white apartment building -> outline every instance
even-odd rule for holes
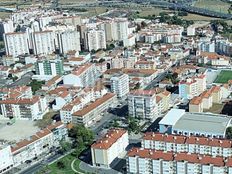
[[[27,54],[29,54],[29,52],[28,37],[26,33],[19,32],[17,33],[8,33],[4,34],[4,42],[7,56],[11,56],[16,57],[20,55]]]
[[[158,116],[157,110],[156,95],[156,91],[154,90],[134,90],[136,91],[131,91],[129,95],[128,96],[128,105],[129,115],[133,117],[145,119],[152,120],[156,119]]]
[[[104,30],[96,29],[92,29],[85,32],[85,48],[89,50],[89,51],[94,50],[105,49],[106,47],[106,41],[105,32]]]
[[[196,30],[195,26],[191,25],[188,27],[187,28],[187,36],[195,36],[196,31],[194,30]]]
[[[197,96],[203,92],[206,88],[206,76],[202,74],[201,75],[193,77],[194,78],[189,78],[185,80],[180,81],[179,84],[179,96],[184,99],[190,99],[196,96]]]
[[[88,127],[90,126],[98,120],[101,119],[101,113],[102,113],[108,109],[110,107],[114,107],[117,100],[116,95],[112,93],[108,93],[106,94],[100,98],[96,99],[96,100],[91,102],[86,105],[80,110],[77,111],[72,114],[72,123],[75,124],[80,124],[86,126],[84,127]]]
[[[182,153],[177,153],[162,151],[158,151],[150,149],[138,148],[132,148],[127,155],[127,173],[131,174],[140,173],[151,174],[149,173],[158,174],[220,174],[231,174],[231,159],[224,159],[221,157],[214,157],[194,154]]]
[[[66,54],[70,51],[81,51],[80,42],[80,33],[77,31],[65,31],[61,33],[58,33],[58,41],[60,52],[60,53],[65,54]]]
[[[113,40],[123,40],[128,38],[129,32],[128,25],[129,27],[129,22],[127,18],[116,18],[114,23],[113,32],[115,32],[114,36],[115,36],[117,37]]]
[[[3,39],[3,34],[6,33],[13,33],[14,31],[14,24],[12,20],[7,20],[5,21],[1,21],[0,24],[0,38]]]
[[[85,65],[77,67],[73,72],[67,75],[65,75],[63,79],[63,83],[66,85],[70,85],[84,87],[90,86],[94,85],[94,84],[97,79],[97,72],[96,68],[94,64],[85,64]]]
[[[33,31],[31,38],[32,36],[32,42],[34,53],[35,54],[37,55],[42,54],[52,54],[55,50],[56,49],[55,46],[56,35],[55,32],[47,30],[48,31],[34,32]]]
[[[11,147],[8,145],[2,145],[4,146],[0,146],[0,157],[1,155],[0,162],[0,172],[1,174],[4,173],[12,168],[14,163],[13,162],[13,157],[11,151]]]
[[[9,119],[13,118],[17,120],[35,120],[42,119],[44,114],[47,112],[48,112],[48,108],[45,96],[44,98],[38,96],[34,96],[31,98],[25,98],[9,99],[5,99],[0,101],[0,119]]]
[[[25,161],[30,160],[40,155],[49,153],[50,151],[51,150],[60,146],[60,141],[65,140],[66,140],[68,133],[66,126],[61,122],[57,122],[48,126],[44,129],[31,136],[30,138],[22,140],[11,147],[12,155],[13,155],[14,167],[16,167],[21,164],[25,163]]]
[[[114,159],[120,156],[124,151],[125,153],[126,148],[129,144],[128,136],[128,132],[126,130],[122,129],[111,129],[106,133],[104,137],[100,139],[95,143],[91,146],[91,150],[92,162],[93,166],[103,168],[110,168]]]
[[[117,94],[118,97],[121,98],[128,94],[129,92],[129,76],[126,74],[115,74],[112,78],[111,76],[110,82],[111,80],[111,91],[116,94]]]
[[[215,157],[219,156],[224,158],[231,157],[232,157],[232,142],[231,140],[223,139],[211,138],[196,136],[173,135],[158,133],[150,132],[146,132],[148,133],[145,133],[142,139],[142,148],[149,149],[165,151],[176,153],[187,153],[204,155],[208,155],[214,157]]]

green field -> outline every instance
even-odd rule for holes
[[[230,3],[225,2],[220,0],[198,0],[195,4],[194,6],[207,9],[210,10],[212,10],[217,12],[228,13],[228,9],[230,8]]]
[[[224,70],[219,73],[221,74],[219,74],[214,82],[215,83],[226,83],[229,81],[227,80],[232,80],[232,71],[226,70]]]

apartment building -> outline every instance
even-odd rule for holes
[[[63,81],[64,84],[66,85],[70,85],[82,87],[93,86],[98,77],[96,68],[95,64],[91,64],[90,63],[80,66],[73,70],[73,72],[69,74],[64,76]]]
[[[101,49],[106,49],[106,43],[105,32],[104,30],[96,29],[92,29],[85,32],[85,48],[90,51],[95,50],[95,51]]]
[[[8,145],[1,145],[0,148],[0,157],[1,155],[0,162],[0,173],[2,174],[13,168],[14,163],[13,162],[13,157],[11,151],[11,147]]]
[[[43,98],[38,96],[34,96],[31,98],[18,98],[12,99],[8,98],[0,101],[0,119],[13,119],[11,118],[18,120],[38,120],[43,118],[43,116],[47,111],[48,113],[48,108],[45,97]]]
[[[7,33],[3,35],[5,47],[7,56],[11,56],[16,57],[20,55],[29,54],[29,50],[28,37],[26,33],[20,32],[16,32],[14,33]]]
[[[126,151],[126,148],[129,144],[128,136],[128,132],[126,130],[122,129],[110,129],[105,135],[91,146],[91,150],[92,162],[93,166],[103,168],[109,168],[111,167],[114,160],[121,155]]]
[[[112,78],[111,76],[110,82],[111,80],[111,91],[116,94],[117,94],[118,97],[121,98],[125,96],[129,93],[129,76],[126,74],[115,74]]]
[[[2,20],[0,23],[0,39],[4,40],[3,39],[3,34],[6,33],[13,33],[14,31],[14,24],[12,20]]]
[[[52,76],[63,75],[64,71],[63,64],[63,59],[59,59],[58,58],[54,59],[48,59],[38,60],[35,65],[36,75],[45,76]]]
[[[217,41],[216,39],[216,52],[220,54],[228,56],[232,56],[232,43],[227,40],[219,40]]]
[[[101,86],[98,84],[96,84],[95,87],[83,90],[84,94],[78,95],[78,97],[76,97],[70,102],[63,106],[60,111],[60,115],[62,122],[67,123],[71,123],[72,121],[72,115],[73,113],[83,109],[86,105],[90,104],[90,102],[93,102],[98,99],[102,97],[107,94],[107,90],[102,86]]]
[[[21,164],[25,163],[25,161],[30,160],[43,154],[47,154],[52,150],[55,148],[59,147],[60,143],[60,141],[65,140],[68,134],[66,126],[61,122],[57,122],[55,123],[50,125],[30,137],[19,142],[11,146],[11,150],[13,157],[14,167],[16,167]]]
[[[160,133],[148,132],[146,133],[145,133],[142,139],[141,147],[147,149],[166,151],[171,151],[174,153],[187,153],[194,154],[207,155],[215,157],[221,157],[225,158],[230,157],[232,156],[232,141],[227,139],[208,138],[208,137],[200,136],[196,136],[174,135],[164,134]]]
[[[179,87],[179,96],[184,99],[190,99],[194,97],[194,96],[198,96],[200,94],[205,90],[206,90],[206,76],[202,74],[202,75],[197,76],[180,81],[179,84],[178,89]]]
[[[102,112],[106,110],[110,107],[115,105],[117,99],[115,94],[111,93],[107,93],[102,97],[94,101],[83,107],[83,109],[77,111],[72,114],[72,123],[75,124],[81,124],[87,127],[88,127],[91,125],[100,118]]]
[[[156,95],[156,91],[154,90],[133,90],[135,91],[131,91],[128,96],[128,105],[129,115],[133,117],[144,119],[153,120],[157,118],[158,116],[157,110]]]
[[[214,53],[206,52],[200,52],[200,56],[199,54],[197,61],[198,59],[198,63],[208,64],[212,66],[218,66],[216,67],[224,66],[228,66],[230,63],[230,57],[229,57],[222,55],[218,55],[217,53],[213,52]]]
[[[138,69],[156,69],[156,63],[153,61],[140,60],[135,63],[135,68]]]
[[[178,153],[176,154],[172,152],[160,151],[153,150],[149,149],[137,148],[132,148],[127,155],[127,173],[142,173],[165,174],[218,174],[216,173],[225,174],[231,174],[231,159],[224,159],[221,157],[213,157],[205,155],[201,155],[184,153]]]
[[[57,34],[58,38],[58,42],[60,53],[65,54],[66,54],[70,51],[81,51],[80,42],[80,33],[77,31],[63,31],[65,32],[61,32]]]
[[[214,103],[220,104],[222,100],[223,94],[222,95],[222,90],[220,86],[213,86],[211,89],[207,90],[206,90],[199,96],[197,96],[191,99],[189,105],[189,112],[203,112],[204,109],[209,109],[213,106],[213,102]]]
[[[56,49],[55,44],[56,36],[55,32],[54,32],[50,30],[46,30],[48,31],[33,32],[31,35],[33,48],[34,54],[38,55],[41,54],[47,55],[48,54],[52,54]]]

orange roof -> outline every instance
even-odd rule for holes
[[[220,86],[213,86],[211,89],[212,94],[213,93],[216,93],[220,91],[221,87],[220,89]]]
[[[158,96],[156,96],[156,102],[159,103],[162,99],[162,97]]]
[[[88,113],[93,110],[97,107],[106,102],[112,98],[115,97],[115,94],[111,93],[109,93],[103,96],[103,97],[98,99],[92,103],[91,103],[83,108],[83,109],[76,112],[71,115],[75,116],[82,117],[86,115]]]
[[[104,137],[99,140],[92,145],[91,148],[98,149],[108,149],[119,139],[126,133],[128,132],[126,130],[117,128],[118,129],[111,129],[106,133]]]
[[[86,64],[84,65],[79,67],[71,73],[75,75],[78,76],[80,75],[89,69],[92,65],[93,64]]]
[[[33,98],[26,98],[12,99],[0,100],[0,104],[27,104],[31,105],[34,104],[40,100],[40,97],[38,96],[33,96]]]
[[[232,142],[231,140],[223,139],[212,138],[200,137],[191,136],[175,135],[168,135],[160,133],[148,132],[144,134],[143,139],[145,140],[160,141],[177,143],[182,144],[195,144],[202,145],[219,147],[228,148],[232,148]]]
[[[202,100],[202,98],[200,97],[195,97],[191,99],[190,104],[193,105],[197,105],[201,104]]]
[[[170,152],[158,151],[150,149],[136,148],[135,147],[133,148],[132,149],[128,151],[127,156],[131,157],[135,157],[137,156],[141,158],[147,158],[156,160],[157,159],[162,159],[168,161],[173,161],[174,158],[173,153]]]
[[[130,92],[131,95],[138,96],[154,96],[152,95],[156,94],[156,90],[151,90],[137,89],[138,90],[134,90]]]

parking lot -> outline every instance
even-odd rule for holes
[[[34,122],[32,121],[26,121],[18,120],[14,123],[12,125],[8,125],[9,120],[1,120],[0,123],[0,140],[3,141],[17,142],[25,138],[27,138],[36,133],[39,129],[38,127],[34,126]]]

